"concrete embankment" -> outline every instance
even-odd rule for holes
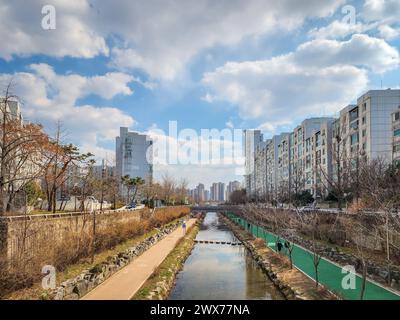
[[[290,300],[319,300],[336,299],[336,297],[328,291],[322,287],[316,288],[315,282],[306,276],[301,272],[295,268],[290,268],[290,260],[286,257],[279,254],[268,248],[262,240],[256,239],[248,232],[224,216],[220,215],[220,217],[226,225],[228,225],[237,238],[238,238],[249,251],[257,263],[286,298]]]

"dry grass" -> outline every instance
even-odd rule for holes
[[[17,290],[31,286],[42,278],[41,270],[44,265],[51,265],[55,267],[58,273],[66,271],[68,267],[83,261],[89,263],[92,253],[97,254],[116,247],[130,239],[136,238],[189,213],[189,208],[181,207],[166,207],[152,213],[148,210],[143,210],[140,219],[126,219],[128,213],[116,215],[98,216],[96,223],[96,230],[95,241],[93,246],[92,219],[85,220],[78,229],[72,228],[67,228],[53,237],[53,242],[46,238],[46,232],[40,232],[36,229],[25,226],[24,232],[16,233],[21,236],[35,232],[35,243],[29,243],[20,239],[19,243],[26,244],[12,256],[12,260],[0,262],[0,297]]]

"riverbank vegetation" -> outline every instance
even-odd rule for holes
[[[272,208],[254,204],[246,204],[248,205],[227,207],[232,212],[244,217],[252,223],[266,229],[282,238],[287,239],[308,249],[317,257],[321,255],[341,265],[353,265],[357,272],[382,284],[400,290],[400,216],[394,212],[384,211],[372,213],[362,210],[353,213],[337,212],[305,211]]]
[[[87,225],[78,230],[67,229],[62,235],[62,241],[55,242],[47,241],[36,243],[35,252],[21,254],[17,260],[3,262],[4,268],[0,268],[0,293],[3,298],[28,298],[31,293],[35,299],[41,291],[40,282],[43,276],[41,272],[43,265],[53,265],[57,272],[57,282],[59,283],[78,274],[83,270],[98,263],[117,252],[121,251],[155,232],[157,228],[170,223],[188,214],[189,207],[169,207],[160,209],[152,213],[149,209],[143,210],[139,219],[133,220],[116,219],[111,215],[105,218],[109,221],[92,236],[92,220],[88,217]],[[133,213],[124,213],[128,215]]]

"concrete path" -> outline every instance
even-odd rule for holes
[[[164,260],[167,256],[175,247],[177,243],[184,235],[181,227],[178,228],[150,248],[134,260],[84,296],[83,295],[82,300],[130,300],[134,295],[151,275],[154,271]],[[195,223],[196,219],[189,219],[187,222],[187,230]]]

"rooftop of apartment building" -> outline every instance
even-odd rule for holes
[[[369,90],[363,94],[357,99],[357,103],[359,104],[360,103],[364,100],[369,97],[379,97],[383,96],[388,97],[400,97],[400,89],[393,89],[390,88],[386,89],[379,89]]]

